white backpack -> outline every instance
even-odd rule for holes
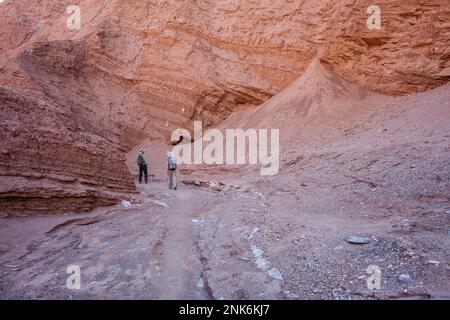
[[[168,155],[168,169],[171,170],[176,170],[177,166],[175,158],[175,157],[172,153]]]

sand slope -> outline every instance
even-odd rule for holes
[[[272,128],[282,128],[284,137],[292,136],[299,133],[299,129],[316,125],[325,126],[336,120],[344,120],[356,111],[363,110],[367,105],[371,105],[383,98],[383,95],[372,92],[360,86],[351,83],[340,77],[322,65],[319,59],[314,59],[308,67],[306,72],[284,90],[260,106],[251,110],[235,113],[222,123],[219,127]]]

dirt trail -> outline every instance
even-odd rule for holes
[[[208,294],[203,288],[203,281],[201,278],[201,263],[199,259],[193,232],[193,223],[201,208],[207,202],[203,198],[200,191],[194,189],[181,187],[176,190],[165,191],[167,185],[158,183],[160,184],[156,185],[152,184],[152,189],[157,188],[161,190],[161,194],[169,199],[167,203],[169,207],[166,217],[167,227],[164,237],[160,246],[161,280],[157,285],[158,298],[163,299],[203,299],[208,298]],[[149,187],[145,186],[143,194],[145,195],[148,191]]]
[[[29,226],[29,239],[16,232],[15,236],[10,232],[0,237],[0,245],[8,241],[7,252],[3,252],[0,267],[0,298],[46,298],[79,299],[91,298],[172,299],[207,299],[211,298],[205,287],[202,277],[203,268],[193,230],[194,224],[203,207],[208,203],[211,193],[191,186],[179,185],[178,190],[168,190],[166,182],[152,181],[146,185],[138,185],[139,194],[130,199],[131,206],[127,208],[121,204],[108,208],[99,209],[87,216],[86,221],[67,216],[67,219],[50,219],[50,217],[36,217],[30,220],[35,226]],[[81,265],[82,287],[79,291],[67,290],[66,285],[66,269],[69,264]],[[0,228],[15,230],[27,222],[20,218],[0,219]],[[13,242],[20,237],[21,241]]]

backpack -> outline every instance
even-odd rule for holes
[[[142,154],[139,154],[137,161],[137,164],[140,166],[145,165],[145,160]]]
[[[175,157],[173,156],[169,156],[168,159],[168,169],[171,170],[176,170],[177,167]]]

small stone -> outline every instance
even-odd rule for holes
[[[345,240],[350,243],[355,244],[366,244],[370,242],[370,239],[366,237],[354,236],[350,236],[345,239]]]
[[[121,202],[122,206],[126,208],[130,208],[131,207],[131,203],[130,202],[126,200],[122,200]]]
[[[408,274],[401,274],[398,278],[399,281],[402,282],[411,282],[412,280],[411,276]]]
[[[202,278],[200,278],[196,285],[196,287],[200,288],[204,288],[204,283]]]
[[[283,291],[283,292],[286,297],[286,298],[291,299],[297,299],[300,297],[297,294],[293,293],[288,290],[287,290]]]

